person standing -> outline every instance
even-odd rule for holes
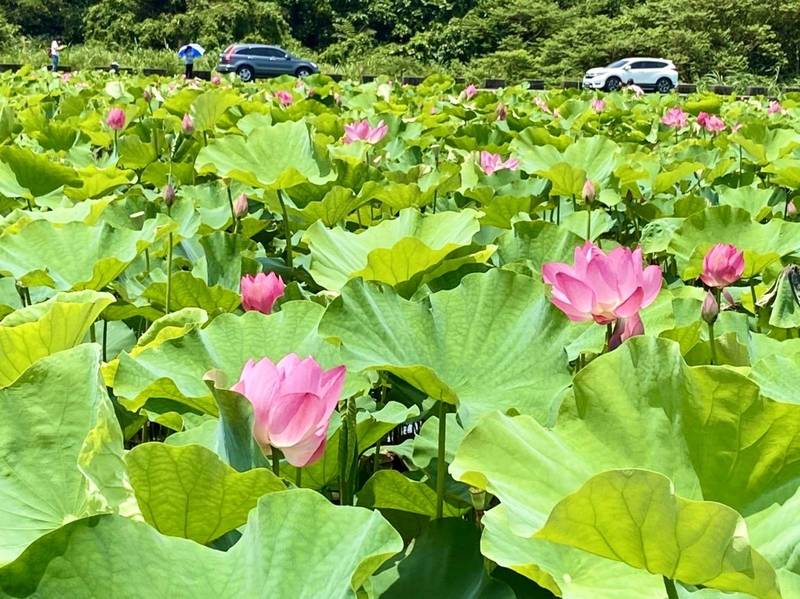
[[[193,70],[194,54],[190,48],[184,55],[183,57],[185,65],[185,78],[190,80],[193,76]]]
[[[58,70],[59,62],[59,54],[66,46],[60,44],[59,39],[55,39],[51,41],[50,51],[51,63],[52,67],[52,71],[55,72]]]

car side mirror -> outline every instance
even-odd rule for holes
[[[627,71],[631,70],[631,66],[629,65],[625,65],[623,68],[623,70]]]
[[[290,59],[290,55],[289,54],[285,54],[284,56],[284,60],[288,60]]]

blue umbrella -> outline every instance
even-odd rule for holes
[[[190,43],[181,47],[178,51],[178,55],[181,59],[187,57],[196,58],[202,57],[206,50],[198,44],[194,43]]]

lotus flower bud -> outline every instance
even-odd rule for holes
[[[714,295],[711,291],[708,291],[702,305],[701,312],[701,316],[704,321],[709,324],[713,324],[717,319],[719,312],[719,305]]]
[[[106,123],[112,130],[119,131],[125,128],[126,121],[126,117],[125,113],[122,109],[118,108],[112,108],[109,112],[106,119]]]
[[[477,88],[474,84],[470,84],[464,89],[462,93],[463,93],[467,100],[471,100],[478,92]]]
[[[743,273],[745,264],[742,251],[738,250],[735,246],[728,244],[716,244],[705,256],[703,262],[703,271],[699,278],[709,287],[723,288],[739,280]]]
[[[632,316],[627,318],[619,318],[615,323],[609,342],[609,350],[613,350],[620,345],[626,340],[632,337],[644,334],[644,326],[638,312]]]
[[[247,214],[249,206],[248,202],[248,198],[246,194],[242,193],[237,198],[234,203],[234,212],[237,218],[241,218]]]
[[[595,185],[590,179],[586,179],[582,189],[582,197],[586,203],[591,203],[595,199],[597,190]]]
[[[786,209],[786,213],[788,217],[795,217],[797,214],[797,208],[794,200],[788,202]]]
[[[188,113],[183,116],[181,127],[182,125],[182,130],[183,134],[188,136],[195,132],[195,124],[193,118]]]
[[[214,85],[219,85],[221,84],[221,80],[220,76],[215,74],[216,75],[213,75],[211,79],[211,83]]]
[[[231,389],[245,397],[253,406],[254,421],[253,434],[258,443],[270,454],[273,447],[281,450],[290,465],[302,468],[319,460],[324,452],[327,440],[327,430],[331,416],[341,397],[346,371],[345,365],[325,370],[311,357],[302,360],[296,354],[289,354],[276,364],[267,357],[257,362],[249,360],[244,367],[239,380]]]
[[[590,103],[591,107],[596,113],[600,113],[604,112],[606,107],[606,103],[603,99],[595,98]]]
[[[267,274],[260,273],[255,276],[249,275],[242,277],[240,284],[243,308],[247,311],[257,311],[267,314],[271,313],[275,303],[284,293],[285,289],[285,285],[281,277],[272,273]]]
[[[501,120],[501,121],[506,119],[508,113],[507,108],[504,103],[500,102],[497,106],[496,111],[496,116],[497,120]]]
[[[147,103],[151,102],[154,96],[150,88],[145,88],[142,93],[143,100],[144,99]]]
[[[163,192],[163,196],[165,204],[168,208],[172,206],[176,198],[176,193],[175,189],[172,185],[168,183]]]

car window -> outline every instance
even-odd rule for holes
[[[631,64],[631,69],[641,69],[652,68],[649,66],[651,63],[644,61],[637,61],[632,63]]]
[[[286,55],[283,51],[273,48],[257,47],[252,49],[250,53],[255,56],[268,57],[275,57],[282,58]]]
[[[627,60],[622,59],[624,60],[619,60],[608,65],[607,68],[620,68],[626,64]]]
[[[666,67],[667,66],[665,62],[661,61],[650,61],[646,64],[648,64],[647,68],[657,69],[661,69]]]
[[[238,55],[246,55],[250,53],[250,48],[248,47],[240,47],[236,49],[235,54]]]

